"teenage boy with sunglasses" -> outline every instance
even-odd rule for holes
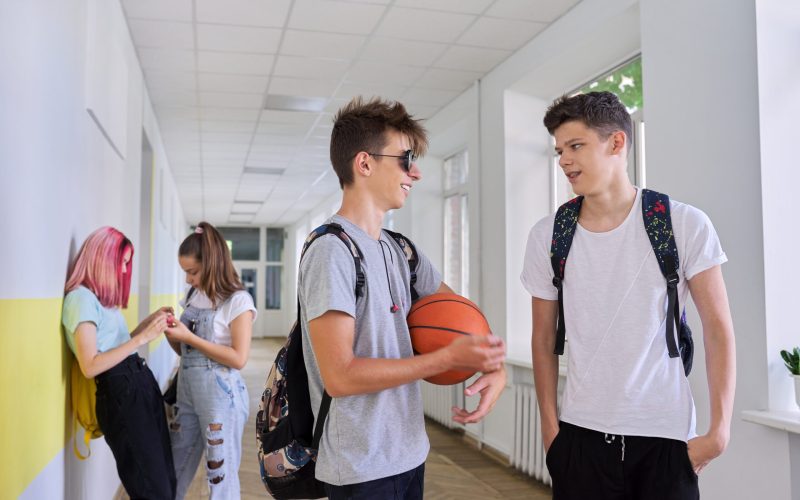
[[[532,347],[535,384],[541,415],[541,428],[555,499],[699,499],[697,474],[727,447],[735,384],[735,362],[733,328],[720,265],[727,260],[709,218],[697,208],[672,200],[669,207],[679,261],[678,299],[682,305],[690,292],[702,322],[711,414],[709,432],[699,437],[695,431],[695,408],[681,357],[669,357],[666,339],[667,288],[643,222],[641,190],[631,184],[626,174],[632,124],[628,112],[613,93],[595,92],[557,99],[547,111],[543,124],[554,137],[560,165],[576,194],[583,196],[561,284],[567,341],[567,376],[559,415],[557,404],[558,356],[554,354],[559,298],[551,260],[555,215],[543,218],[530,231],[521,280],[532,297]]]
[[[463,423],[477,422],[490,411],[505,386],[504,343],[497,337],[482,338],[465,336],[449,346],[429,354],[414,356],[405,319],[411,306],[410,273],[405,253],[391,236],[381,230],[385,212],[401,208],[421,175],[415,159],[427,150],[426,130],[399,103],[355,98],[335,115],[329,154],[343,192],[342,208],[327,222],[339,224],[360,249],[365,280],[361,297],[355,297],[356,271],[350,250],[336,235],[323,235],[308,248],[301,262],[298,282],[304,357],[308,373],[312,407],[317,413],[324,389],[333,398],[325,424],[316,464],[316,477],[325,484],[330,499],[422,498],[425,460],[430,447],[424,425],[420,379],[455,368],[485,373],[465,391],[467,395],[480,394],[480,402],[473,412],[453,407],[453,420]],[[437,292],[453,292],[420,250],[415,289],[421,298]]]

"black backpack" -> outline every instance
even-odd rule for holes
[[[677,288],[680,279],[678,272],[680,263],[671,222],[669,196],[647,189],[642,189],[642,214],[644,225],[663,276],[666,281],[668,301],[666,324],[666,341],[670,358],[681,357],[684,368],[685,375],[689,376],[692,366],[694,346],[690,329],[686,321],[685,311],[679,308]],[[583,196],[578,196],[559,207],[555,217],[551,245],[551,263],[554,273],[553,284],[558,290],[558,322],[554,354],[562,355],[564,351],[565,337],[565,326],[563,302],[563,291],[564,269],[575,232]],[[675,331],[677,327],[678,337],[676,344]]]
[[[291,330],[286,342],[277,355],[267,378],[256,418],[256,436],[261,477],[268,492],[276,499],[321,498],[326,496],[323,484],[315,478],[316,456],[332,398],[324,391],[315,425],[312,411],[308,383],[303,353],[300,306],[298,297],[297,319]],[[327,234],[334,234],[346,245],[352,255],[356,271],[355,295],[357,301],[363,294],[365,277],[361,264],[363,255],[357,245],[345,232],[340,224],[328,223],[317,228],[306,238],[301,254],[301,260],[310,245],[320,237]],[[417,294],[414,288],[419,260],[415,245],[402,234],[383,229],[403,248],[411,273],[411,299],[416,300]]]

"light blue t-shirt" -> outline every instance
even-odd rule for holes
[[[124,318],[119,308],[107,308],[103,306],[93,292],[83,286],[81,286],[67,294],[64,300],[62,312],[62,322],[65,329],[66,340],[74,354],[76,350],[75,341],[75,332],[79,324],[83,322],[90,322],[96,324],[96,343],[98,352],[105,352],[127,342],[131,338]]]

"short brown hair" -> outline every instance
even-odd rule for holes
[[[615,94],[607,91],[603,91],[569,96],[565,95],[555,100],[547,110],[543,122],[549,133],[553,135],[556,129],[566,122],[571,121],[578,121],[597,132],[600,137],[605,140],[613,133],[619,129],[626,134],[628,150],[632,143],[632,121],[626,108]]]
[[[386,101],[375,96],[367,102],[359,95],[338,111],[335,116],[330,145],[330,157],[333,168],[339,178],[340,188],[352,184],[354,177],[351,160],[360,152],[377,153],[385,147],[387,141],[386,132],[392,129],[408,137],[413,153],[418,156],[423,156],[428,148],[427,132],[418,120],[409,115],[402,103],[394,101]]]
[[[201,265],[200,282],[200,289],[212,302],[215,308],[220,302],[226,301],[234,292],[244,289],[232,261],[230,251],[225,240],[218,230],[207,222],[200,222],[196,227],[195,232],[186,237],[179,247],[179,256],[193,258]]]

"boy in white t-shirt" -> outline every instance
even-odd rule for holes
[[[561,166],[575,193],[584,196],[563,277],[563,315],[566,327],[568,367],[560,414],[557,410],[558,357],[555,353],[558,299],[550,256],[555,215],[543,218],[530,231],[521,280],[532,297],[532,345],[535,382],[548,468],[553,480],[554,499],[614,498],[681,499],[699,498],[697,475],[711,460],[720,455],[728,443],[735,382],[735,362],[733,328],[720,265],[727,260],[710,220],[698,209],[672,200],[669,206],[679,260],[678,302],[684,305],[690,293],[702,321],[711,412],[710,428],[705,435],[696,436],[693,398],[680,357],[669,357],[667,343],[667,287],[643,223],[641,192],[626,176],[632,124],[626,109],[614,94],[603,91],[556,99],[547,112],[543,123],[554,137]]]

